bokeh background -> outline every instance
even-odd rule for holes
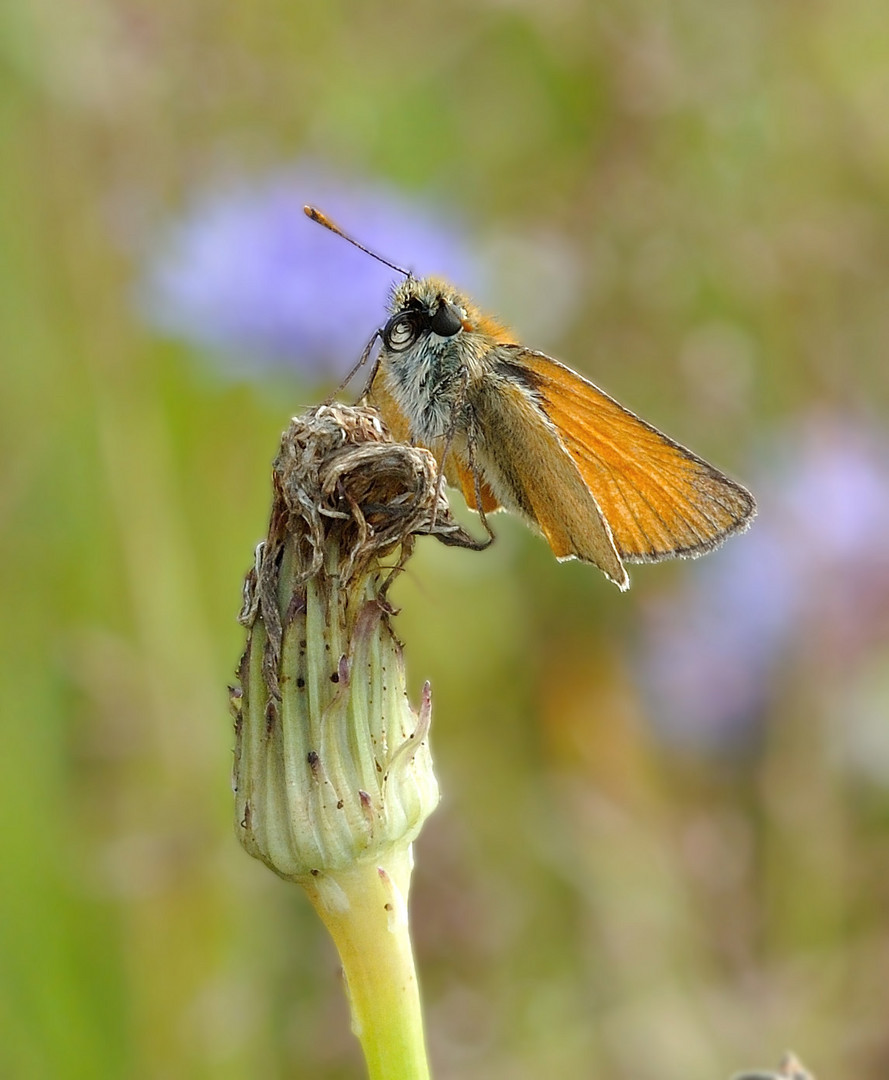
[[[379,321],[392,275],[300,216],[308,200],[417,272],[448,271],[534,346],[552,352],[755,489],[762,510],[753,530],[701,562],[635,568],[627,596],[586,566],[556,564],[542,541],[500,517],[497,545],[482,555],[422,543],[395,595],[412,687],[434,683],[433,747],[445,798],[418,842],[413,917],[435,1075],[442,1080],[602,1077],[611,1080],[717,1080],[795,1048],[820,1077],[884,1080],[889,1068],[889,7],[878,0],[604,0],[454,0],[453,4],[76,0],[7,0],[0,10],[0,777],[0,1076],[17,1078],[360,1077],[363,1066],[349,1024],[334,953],[304,898],[240,851],[232,832],[227,691],[244,637],[235,621],[242,577],[266,523],[270,462],[289,416],[336,386]]]

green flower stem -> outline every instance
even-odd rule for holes
[[[330,878],[321,873],[304,887],[333,939],[340,956],[348,990],[353,1032],[362,1044],[370,1080],[423,1080],[430,1076],[425,1047],[420,1000],[408,925],[407,898],[412,865],[411,849],[395,848],[374,863],[361,863]]]

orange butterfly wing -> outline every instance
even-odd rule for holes
[[[677,555],[694,556],[712,549],[730,535],[746,528],[755,513],[755,502],[747,490],[628,410],[581,376],[550,357],[515,346],[510,361],[531,373],[530,383],[542,409],[557,430],[564,447],[576,465],[609,526],[620,557],[629,561],[655,561]]]
[[[449,484],[460,487],[467,505],[470,509],[478,511],[479,507],[477,503],[476,492],[476,477],[468,463],[463,461],[452,452],[445,464],[445,474]],[[486,514],[501,509],[501,504],[485,480],[479,475],[478,480],[478,492],[481,502],[481,510]]]
[[[386,385],[385,380],[377,373],[372,385],[369,396],[371,404],[375,406],[381,415],[395,442],[410,443],[410,431],[409,422]]]

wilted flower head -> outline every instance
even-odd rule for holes
[[[410,554],[416,534],[436,534],[444,543],[465,545],[469,538],[452,519],[438,485],[434,458],[427,451],[394,443],[373,409],[324,405],[292,420],[273,466],[273,498],[268,535],[247,578],[241,620],[250,630],[232,701],[236,718],[235,787],[239,838],[247,850],[283,876],[319,885],[319,875],[348,871],[357,863],[379,860],[391,848],[405,852],[439,799],[426,740],[431,710],[428,687],[419,714],[408,705],[401,648],[390,627],[386,592],[394,567],[383,560],[400,552],[399,568]]]
[[[394,272],[306,219],[302,205],[312,201],[369,247],[407,268],[422,259],[418,272],[443,274],[475,289],[481,272],[460,226],[443,212],[380,184],[348,182],[316,167],[299,165],[266,174],[207,184],[193,194],[185,211],[162,228],[152,243],[138,301],[145,317],[154,328],[220,354],[236,369],[247,370],[257,365],[302,368],[311,363],[315,373],[344,373],[382,319]]]
[[[849,420],[819,415],[783,435],[754,484],[761,510],[756,525],[742,543],[728,547],[688,579],[681,594],[665,597],[653,608],[640,659],[643,681],[650,698],[652,720],[666,737],[701,747],[732,747],[756,739],[759,716],[777,690],[779,678],[790,664],[801,664],[815,680],[852,667],[875,642],[889,639],[889,442]]]

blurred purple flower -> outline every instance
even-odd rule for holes
[[[156,329],[209,350],[226,360],[227,366],[243,373],[260,367],[289,367],[313,374],[345,374],[373,332],[383,321],[388,292],[397,274],[305,218],[303,203],[315,203],[367,246],[408,269],[416,260],[419,273],[441,273],[474,290],[479,283],[480,267],[465,233],[442,213],[379,184],[347,182],[317,167],[297,165],[264,176],[209,185],[195,192],[184,214],[163,227],[151,243],[137,301],[146,321]]]
[[[681,595],[663,596],[651,610],[639,658],[642,682],[651,703],[650,714],[657,729],[670,740],[703,749],[730,749],[756,742],[762,712],[778,692],[781,676],[793,665],[804,663],[814,679],[842,676],[876,643],[889,640],[889,442],[851,421],[819,415],[783,438],[754,487],[761,508],[750,534],[734,541],[687,580]]]

